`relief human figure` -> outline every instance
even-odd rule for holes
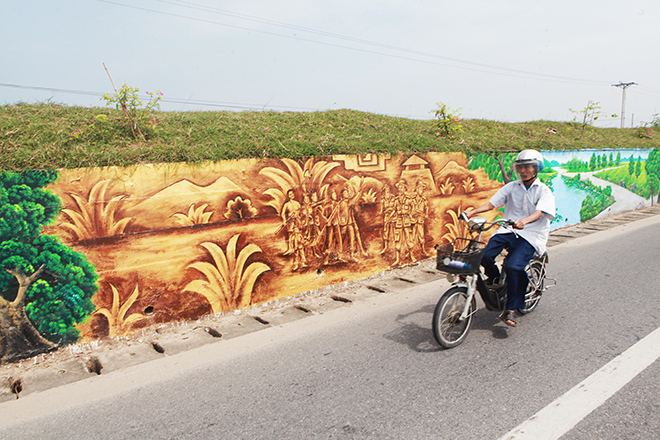
[[[415,194],[412,203],[412,211],[411,215],[412,223],[412,242],[413,246],[419,246],[421,250],[422,256],[430,257],[431,255],[425,250],[425,224],[428,217],[428,203],[427,199],[423,194],[427,187],[425,183],[419,180],[415,188]]]
[[[303,245],[303,236],[300,227],[300,221],[299,216],[301,208],[301,204],[295,200],[295,192],[291,189],[287,191],[288,200],[283,206],[281,211],[282,227],[285,227],[287,231],[287,249],[283,255],[294,255],[294,263],[292,268],[293,272],[299,268],[303,268],[307,266]]]
[[[343,242],[348,245],[349,259],[356,262],[355,255],[359,253],[361,256],[366,256],[362,243],[358,225],[355,216],[355,208],[359,201],[363,191],[363,185],[364,177],[362,177],[360,182],[359,189],[355,195],[351,197],[351,187],[345,186],[342,191],[342,197],[338,204],[338,223]],[[339,252],[344,251],[343,246]]]
[[[302,234],[305,247],[310,243],[310,239],[312,231],[313,219],[313,209],[310,198],[310,194],[304,194],[303,199],[299,213],[299,226]]]
[[[327,221],[323,214],[324,207],[323,202],[318,200],[318,193],[314,190],[311,194],[311,200],[312,216],[310,228],[309,243],[308,248],[315,257],[319,258],[323,256],[325,240],[326,223]]]
[[[337,257],[337,253],[343,248],[342,238],[339,226],[339,203],[336,191],[334,188],[330,191],[329,199],[327,199],[324,205],[323,210],[324,215],[327,219],[325,227],[326,238],[327,236],[324,263],[325,265],[332,259]]]
[[[395,198],[391,192],[391,188],[389,184],[386,184],[383,189],[383,194],[381,200],[381,208],[383,216],[383,248],[380,254],[384,254],[390,247],[390,243],[394,236]]]
[[[401,263],[407,256],[413,262],[412,253],[412,208],[414,196],[407,193],[407,183],[402,179],[396,183],[397,193],[394,205],[395,210],[394,239],[394,245],[396,253],[396,259],[394,263],[395,266]]]

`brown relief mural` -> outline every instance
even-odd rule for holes
[[[458,216],[462,210],[482,205],[502,184],[489,179],[481,170],[469,170],[463,153],[430,153],[422,155],[339,155],[301,160],[283,159],[250,159],[215,163],[146,165],[123,168],[61,170],[61,179],[47,188],[59,196],[64,206],[57,221],[44,232],[59,235],[66,244],[86,256],[96,268],[99,278],[99,292],[92,298],[97,310],[79,327],[84,338],[122,335],[151,324],[197,318],[206,314],[224,312],[350,280],[362,278],[402,264],[408,264],[434,255],[433,246],[465,234]]]

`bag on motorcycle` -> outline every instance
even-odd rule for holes
[[[499,288],[495,289],[488,288],[484,280],[479,277],[477,281],[478,286],[478,290],[483,301],[487,309],[491,311],[495,311],[499,312],[503,311],[506,305],[506,288],[504,287]]]

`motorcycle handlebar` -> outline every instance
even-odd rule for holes
[[[482,231],[487,231],[496,225],[500,225],[513,226],[515,223],[515,221],[511,219],[497,219],[492,222],[488,223],[489,222],[484,222],[483,226],[481,228]],[[460,217],[466,222],[470,221],[469,220],[465,212],[461,212]]]

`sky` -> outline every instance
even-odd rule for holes
[[[619,128],[624,89],[613,84],[636,83],[625,89],[625,127],[638,126],[660,112],[660,3],[656,0],[323,0],[0,0],[0,104],[50,102],[103,108],[102,94],[114,92],[104,63],[118,88],[124,83],[139,88],[144,102],[149,98],[145,92],[162,91],[161,111],[212,111],[225,110],[318,111],[349,109],[413,119],[432,119],[436,103],[443,102],[464,119],[484,119],[508,122],[541,120],[570,121],[591,102],[600,106],[601,113],[594,126]]]

